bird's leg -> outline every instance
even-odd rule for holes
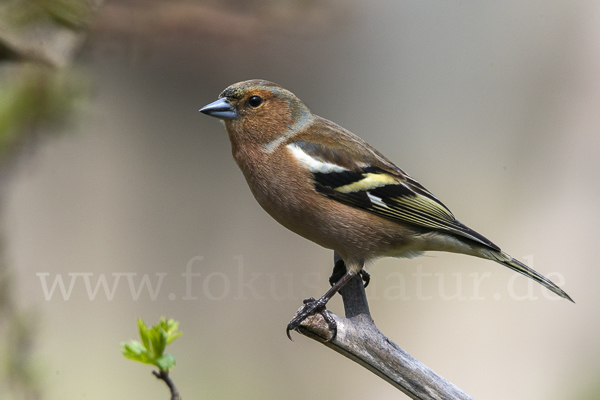
[[[365,289],[369,284],[370,282],[370,274],[363,269],[360,270],[360,275],[363,281]]]
[[[346,271],[346,267],[344,261],[340,258],[336,260],[332,274],[329,279],[330,286],[332,286],[339,281]],[[370,281],[370,274],[363,269],[361,269],[360,272],[361,277],[364,283],[364,287],[366,288]]]
[[[304,306],[292,320],[288,324],[286,331],[287,336],[291,341],[290,331],[295,330],[297,331],[302,321],[308,317],[317,313],[321,314],[327,323],[332,331],[332,337],[326,341],[330,342],[337,336],[337,326],[335,321],[326,311],[326,303],[354,276],[349,272],[345,272],[343,276],[319,299],[310,298],[304,300]]]
[[[346,266],[344,260],[336,257],[332,274],[329,278],[329,280],[330,286],[334,286],[343,276],[346,272]]]

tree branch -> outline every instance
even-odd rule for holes
[[[474,399],[433,371],[391,341],[378,330],[371,317],[364,287],[361,278],[357,275],[340,290],[343,300],[346,318],[330,313],[337,323],[337,336],[332,342],[325,342],[331,335],[328,325],[320,314],[306,318],[301,324],[299,329],[301,333],[323,344],[364,367],[388,382],[413,399],[467,400]],[[338,256],[336,252],[336,262]]]
[[[158,371],[154,370],[152,372],[156,377],[157,379],[162,380],[164,381],[169,388],[169,389],[171,393],[171,400],[181,400],[181,398],[177,388],[172,380],[169,376],[168,371],[162,370],[162,369],[157,372]]]

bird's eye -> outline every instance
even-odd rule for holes
[[[253,96],[249,98],[248,102],[251,107],[255,108],[262,104],[263,100],[261,97],[257,96]]]

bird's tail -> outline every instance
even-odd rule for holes
[[[504,252],[486,251],[486,257],[507,267],[532,279],[556,294],[574,303],[570,296],[554,283],[537,272]]]

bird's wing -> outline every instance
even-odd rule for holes
[[[415,225],[423,228],[442,231],[470,239],[498,252],[500,248],[481,235],[456,220],[450,210],[431,193],[420,184],[355,135],[349,136],[341,136],[325,144],[317,143],[306,140],[297,140],[288,144],[288,148],[292,153],[312,174],[315,190],[332,199],[369,212],[387,219]]]

